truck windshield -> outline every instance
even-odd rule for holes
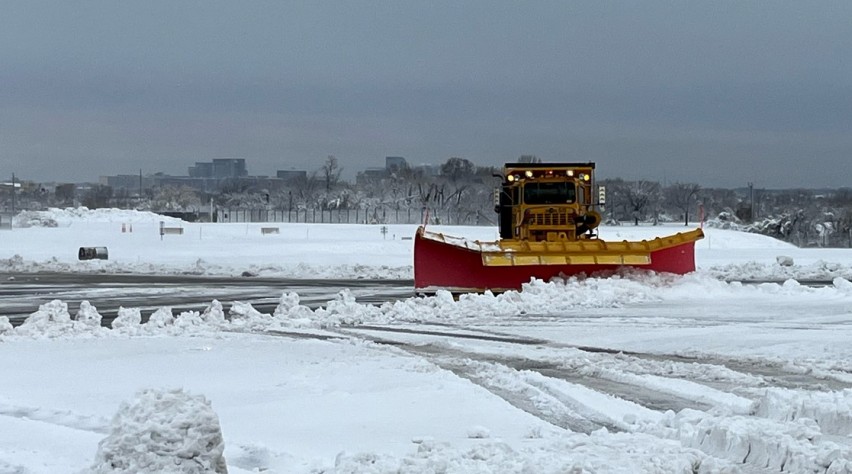
[[[524,203],[529,204],[563,204],[575,202],[575,188],[574,183],[568,182],[528,182],[524,184]]]

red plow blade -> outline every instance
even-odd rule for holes
[[[704,235],[700,229],[642,242],[605,242],[597,239],[579,242],[537,242],[531,243],[514,241],[482,242],[465,240],[427,231],[421,226],[416,233],[414,245],[414,270],[415,290],[420,293],[433,293],[439,290],[447,290],[455,293],[472,292],[518,290],[533,278],[547,281],[553,277],[616,271],[620,268],[629,267],[684,275],[695,270],[694,243]]]

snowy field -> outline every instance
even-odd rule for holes
[[[283,290],[275,313],[263,315],[247,304],[234,304],[227,315],[216,300],[203,313],[159,309],[142,325],[140,310],[125,307],[111,328],[101,327],[97,300],[74,308],[58,300],[45,305],[17,329],[0,319],[0,473],[165,472],[216,472],[216,466],[198,453],[223,454],[229,472],[320,473],[535,473],[852,472],[852,250],[800,249],[763,236],[705,228],[707,237],[696,244],[697,272],[681,277],[630,272],[610,279],[589,278],[530,283],[522,292],[409,299],[377,306],[360,304],[346,291],[317,311],[299,304],[299,296]],[[77,210],[21,215],[14,230],[0,232],[0,274],[44,271],[278,276],[290,278],[412,278],[412,226],[369,226],[321,224],[190,224],[164,218],[166,227],[183,227],[183,234],[159,236],[160,217],[145,212]],[[686,229],[682,226],[602,228],[605,240],[642,239]],[[436,229],[473,239],[495,240],[494,228],[448,227]],[[109,260],[78,262],[78,247],[107,246]],[[829,281],[826,286],[803,286],[792,279]],[[280,234],[261,234],[261,227],[279,227]],[[776,280],[782,283],[750,284],[745,280]],[[121,466],[120,456],[136,461]]]

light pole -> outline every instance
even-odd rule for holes
[[[11,192],[11,202],[12,212],[13,218],[16,213],[16,185],[15,181],[16,181],[15,175],[16,174],[12,173]]]
[[[15,174],[13,172],[11,183],[7,182],[0,182],[0,187],[7,187],[7,186],[11,188],[11,212],[12,218],[9,225],[11,229],[13,220],[17,210],[16,199],[16,189],[19,185],[16,178]]]
[[[750,218],[752,222],[754,222],[756,218],[755,212],[754,201],[754,183],[752,182],[748,182],[750,201]]]

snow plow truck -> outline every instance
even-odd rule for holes
[[[590,275],[616,271],[622,266],[684,275],[695,270],[694,243],[704,237],[701,228],[650,240],[634,241],[606,241],[599,238],[597,229],[603,219],[599,210],[605,203],[604,187],[596,187],[594,178],[595,164],[591,163],[509,163],[503,167],[501,186],[495,191],[495,210],[498,214],[499,240],[491,242],[474,241],[428,231],[424,224],[419,227],[414,238],[414,273],[415,291],[420,294],[432,294],[439,290],[447,290],[453,293],[517,290],[534,278],[547,281],[552,278],[583,274]]]

